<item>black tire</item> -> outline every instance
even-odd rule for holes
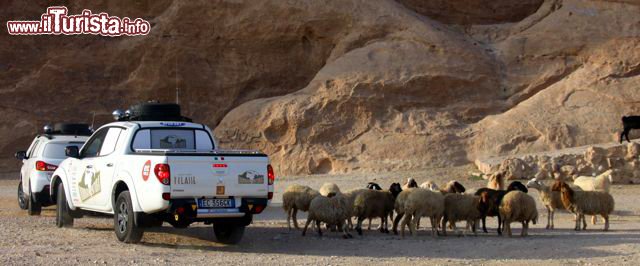
[[[139,243],[142,237],[144,232],[144,228],[135,224],[134,219],[135,214],[132,206],[131,199],[129,191],[123,191],[118,195],[116,203],[114,207],[114,228],[117,239],[122,242],[129,243]]]
[[[246,226],[241,225],[237,225],[229,223],[214,223],[213,230],[217,240],[217,242],[225,244],[236,244],[240,242],[243,236]]]
[[[29,184],[29,196],[27,196],[28,201],[27,214],[31,216],[37,216],[41,214],[41,211],[42,207],[40,203],[35,200],[35,196],[33,192],[31,191],[31,187]]]
[[[18,202],[20,209],[25,210],[28,208],[28,201],[26,198],[23,190],[22,181],[21,181],[18,186],[17,196]]]
[[[62,182],[60,182],[57,187],[56,204],[57,202],[56,209],[56,226],[60,228],[63,227],[72,227],[74,223],[74,219],[70,212],[70,211],[66,197],[64,186]]]

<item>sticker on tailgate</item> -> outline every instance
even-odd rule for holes
[[[250,170],[238,175],[238,183],[241,184],[263,184],[264,182],[264,175],[260,174],[255,171],[251,170]]]

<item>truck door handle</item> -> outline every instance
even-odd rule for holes
[[[87,164],[86,168],[90,169],[94,167],[92,165],[88,165]]]
[[[112,167],[113,165],[113,163],[107,163],[106,166],[108,167]]]

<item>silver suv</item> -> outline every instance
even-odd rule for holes
[[[43,206],[49,206],[55,204],[51,199],[49,185],[52,174],[59,164],[66,158],[65,149],[68,146],[74,146],[81,147],[92,133],[88,125],[84,124],[77,124],[59,123],[52,126],[45,126],[45,134],[37,135],[27,150],[16,152],[15,157],[23,162],[20,172],[20,181],[17,195],[20,208],[27,210],[29,215],[39,215]]]

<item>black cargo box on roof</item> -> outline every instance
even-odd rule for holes
[[[134,105],[129,108],[127,115],[124,120],[135,121],[182,121],[191,122],[192,120],[188,118],[181,115],[181,110],[180,105],[172,103],[162,103],[151,102],[147,103],[143,103]]]
[[[44,132],[49,135],[68,135],[85,136],[89,136],[93,133],[88,124],[78,123],[54,123],[53,127],[51,132]]]

